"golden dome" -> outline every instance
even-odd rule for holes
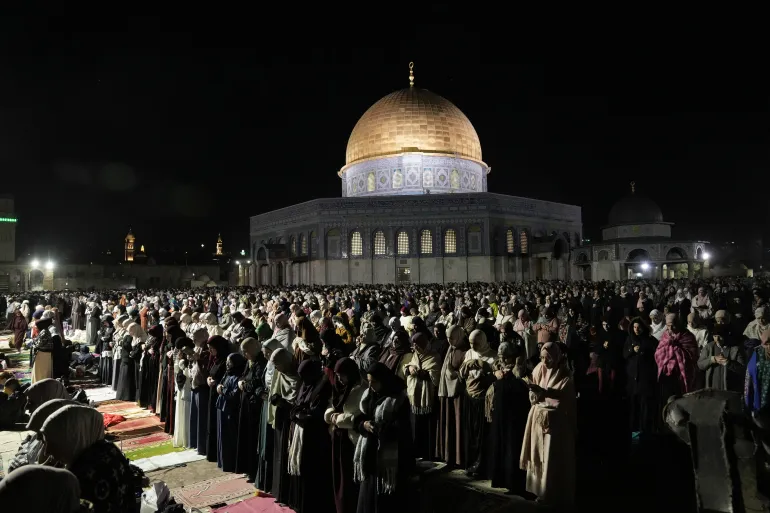
[[[469,120],[457,107],[447,100],[427,90],[414,87],[410,87],[392,93],[382,98],[369,108],[358,121],[349,138],[346,153],[346,165],[362,160],[407,152],[420,152],[456,155],[478,161],[482,159],[481,147],[477,133]]]

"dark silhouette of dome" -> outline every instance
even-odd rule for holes
[[[648,198],[635,194],[634,189],[634,184],[632,181],[632,191],[631,195],[625,197],[614,204],[609,213],[609,226],[649,223],[659,223],[663,222],[663,215],[661,210],[655,202]]]

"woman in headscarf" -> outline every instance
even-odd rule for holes
[[[327,472],[317,472],[317,468],[322,468],[327,465],[331,458],[331,445],[327,426],[324,420],[324,414],[332,394],[332,386],[323,371],[321,362],[317,360],[305,360],[298,366],[298,373],[301,383],[296,402],[290,413],[291,423],[291,438],[289,446],[288,467],[290,478],[289,504],[298,513],[325,512],[334,511],[331,475]]]
[[[113,361],[113,335],[115,330],[113,325],[114,319],[110,314],[102,316],[102,326],[98,333],[100,349],[100,374],[101,382],[107,385],[111,385],[112,381]]]
[[[6,511],[19,511],[54,513],[77,513],[81,511],[80,494],[80,488],[78,478],[68,470],[39,465],[29,465],[10,474],[0,482],[0,503]]]
[[[223,337],[215,336],[208,340],[209,358],[209,366],[208,376],[206,382],[209,388],[209,392],[207,434],[206,456],[208,461],[213,462],[218,461],[219,449],[219,443],[217,423],[218,411],[216,403],[219,396],[217,388],[225,376],[227,359],[230,353],[230,346],[228,341]]]
[[[41,430],[45,441],[44,451],[48,458],[46,464],[53,466],[62,465],[77,477],[81,491],[81,498],[86,499],[93,504],[95,513],[134,513],[136,509],[136,493],[141,491],[141,484],[135,482],[128,460],[112,442],[104,440],[104,422],[102,414],[88,406],[70,405],[60,409],[50,416],[44,423]]]
[[[449,348],[449,344],[446,332],[446,326],[441,323],[435,323],[433,326],[433,333],[434,337],[430,340],[430,348],[438,354],[440,362],[443,362],[445,356]]]
[[[190,436],[189,445],[191,449],[196,449],[201,456],[206,456],[206,441],[208,437],[209,401],[209,387],[205,379],[209,377],[209,353],[207,345],[208,337],[208,332],[205,328],[201,328],[193,334],[193,350],[190,360],[192,364],[190,368],[190,385],[191,389],[190,408]]]
[[[557,344],[550,342],[543,345],[541,352],[541,363],[534,369],[531,382],[529,398],[532,405],[527,420],[520,459],[520,468],[526,471],[526,491],[537,495],[539,502],[555,505],[563,510],[569,509],[574,505],[576,468],[575,457],[576,425],[576,395],[573,381],[562,354]]]
[[[626,392],[629,399],[630,428],[633,433],[648,435],[652,433],[656,424],[657,410],[657,366],[655,360],[655,352],[659,342],[650,334],[648,326],[640,318],[636,318],[631,321],[628,331],[628,337],[625,344],[623,353],[626,363],[627,388]]]
[[[522,309],[518,311],[517,319],[513,326],[514,331],[523,339],[526,352],[526,359],[534,366],[539,358],[539,354],[537,348],[537,334],[533,331],[532,323],[526,310]]]
[[[270,401],[272,384],[275,372],[275,365],[271,357],[273,352],[282,347],[281,342],[274,338],[270,338],[262,344],[262,353],[267,361],[262,379],[264,384],[261,394],[261,411],[257,444],[257,449],[259,457],[255,487],[259,490],[266,492],[272,487],[272,474],[274,434],[272,424],[269,419],[272,406]]]
[[[54,377],[54,362],[53,355],[60,352],[61,344],[61,340],[60,336],[53,326],[53,320],[50,315],[50,311],[42,314],[42,318],[34,323],[38,333],[33,342],[34,362],[32,367],[31,384],[41,380]]]
[[[698,347],[694,335],[682,327],[676,314],[668,314],[666,318],[666,329],[660,340],[654,356],[658,369],[658,380],[660,388],[660,399],[664,405],[671,396],[678,396],[694,390],[697,361],[699,356]]]
[[[463,462],[462,457],[463,453],[461,432],[464,383],[460,378],[459,373],[465,354],[470,347],[464,332],[459,326],[451,326],[447,331],[449,348],[443,362],[438,385],[439,410],[436,457],[450,465],[461,467]]]
[[[471,348],[465,353],[463,363],[460,368],[459,374],[465,383],[465,391],[464,406],[462,411],[463,423],[462,431],[464,435],[464,453],[463,457],[467,473],[474,476],[482,476],[485,472],[485,455],[484,446],[488,424],[485,419],[485,398],[487,390],[494,379],[492,366],[496,357],[495,351],[490,348],[483,331],[474,329],[469,338]]]
[[[114,323],[115,329],[113,336],[113,364],[112,381],[111,385],[113,390],[117,391],[117,387],[119,379],[120,367],[120,362],[122,355],[122,341],[125,334],[125,330],[123,323],[130,321],[129,317],[125,314],[121,314],[116,318]]]
[[[190,339],[186,337],[178,339],[175,343],[175,353],[174,357],[176,393],[175,428],[173,438],[173,443],[174,447],[190,447],[190,421],[192,392],[191,391],[191,371],[192,357],[194,350],[194,342]]]
[[[357,509],[357,513],[373,513],[408,509],[409,480],[415,464],[410,427],[410,410],[409,401],[406,395],[404,382],[382,363],[376,362],[367,369],[368,388],[362,395],[360,409],[363,414],[357,421],[360,436],[356,445],[353,461],[355,481],[360,483]]]
[[[431,461],[434,455],[436,444],[436,417],[434,409],[434,405],[440,373],[441,363],[438,353],[430,349],[430,342],[424,332],[416,330],[411,339],[411,344],[413,348],[412,359],[406,359],[404,366],[404,372],[406,376],[407,392],[411,407],[411,415],[413,442],[416,457]]]
[[[234,472],[236,467],[238,436],[238,421],[240,413],[240,391],[238,383],[246,368],[246,359],[238,353],[231,353],[226,359],[226,373],[224,378],[217,387],[218,396],[216,400],[217,418],[217,431],[218,445],[217,466],[226,472]]]
[[[290,412],[296,402],[299,388],[299,378],[292,355],[287,349],[278,348],[270,356],[275,368],[271,384],[270,407],[268,413],[268,420],[272,425],[274,434],[272,476],[272,484],[271,493],[279,503],[287,504],[289,500],[289,481],[286,477],[288,473],[288,446],[290,438],[290,429],[291,423]]]
[[[69,399],[69,395],[66,390],[63,384],[59,381],[51,378],[47,378],[31,385],[27,390],[25,394],[27,398],[27,403],[26,408],[31,414],[44,403],[53,399]]]
[[[377,342],[376,333],[372,324],[367,322],[361,325],[361,334],[356,339],[356,348],[351,352],[350,357],[357,363],[362,374],[362,378],[368,368],[379,359],[381,348]]]
[[[262,396],[265,391],[263,379],[267,362],[262,352],[262,348],[257,339],[250,337],[241,342],[241,351],[247,360],[247,367],[238,382],[238,387],[241,393],[241,402],[239,412],[237,436],[237,459],[235,472],[241,474],[246,473],[249,482],[254,482],[256,478],[258,465],[258,439],[262,406]]]
[[[52,399],[43,403],[32,413],[26,426],[26,430],[32,432],[23,440],[19,449],[8,465],[7,473],[13,472],[16,469],[31,464],[41,463],[41,456],[44,445],[41,432],[42,425],[48,417],[58,410],[65,406],[80,403],[67,399]]]
[[[166,319],[165,324],[165,334],[164,349],[161,355],[160,363],[161,383],[162,402],[161,411],[161,421],[165,419],[164,432],[174,435],[174,424],[176,408],[176,371],[174,365],[174,359],[175,341],[186,336],[184,332],[180,327],[176,318],[172,317]]]
[[[334,368],[335,378],[331,402],[324,415],[325,422],[332,427],[332,476],[335,504],[337,513],[355,513],[357,505],[358,487],[353,478],[353,460],[355,448],[359,435],[355,428],[355,421],[362,413],[360,409],[360,402],[365,389],[361,384],[361,376],[357,365],[352,359],[345,357],[337,361]]]
[[[524,495],[526,490],[526,474],[518,465],[530,404],[527,383],[525,379],[527,373],[526,358],[522,348],[508,342],[502,342],[498,348],[498,359],[495,363],[495,380],[486,393],[486,419],[490,423],[488,447],[489,475],[494,488],[505,488],[518,495]]]
[[[407,332],[399,326],[394,331],[391,337],[392,342],[382,353],[379,360],[382,363],[401,379],[405,381],[406,377],[404,373],[404,363],[411,358],[411,353],[412,349]]]
[[[140,374],[139,389],[139,404],[141,407],[148,408],[154,413],[157,400],[157,383],[159,376],[159,358],[158,349],[160,340],[163,335],[163,327],[156,325],[149,328],[145,342],[140,366],[141,370]]]
[[[28,329],[28,324],[26,319],[19,308],[16,308],[10,321],[7,327],[8,330],[12,330],[14,334],[14,346],[18,352],[20,352]]]
[[[132,345],[132,338],[130,334],[126,333],[121,341],[121,355],[120,364],[121,366],[117,390],[116,399],[123,401],[132,401],[136,400],[135,362],[131,355]],[[133,323],[128,328],[129,332],[133,326],[138,327],[138,324]]]
[[[303,315],[299,319],[296,330],[298,336],[293,340],[294,358],[297,365],[308,359],[320,360],[323,345],[318,333],[312,324],[312,322]]]

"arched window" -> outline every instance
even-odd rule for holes
[[[374,251],[374,255],[386,255],[386,247],[385,236],[383,231],[379,230],[375,232],[373,241]]]
[[[357,257],[363,255],[363,250],[362,239],[361,235],[359,231],[355,231],[351,233],[350,246],[350,250],[351,256]]]
[[[290,255],[292,256],[296,256],[296,240],[294,236],[291,236],[289,241],[290,251]]]
[[[520,250],[521,254],[527,254],[528,252],[528,235],[525,229],[520,232]]]
[[[375,191],[376,183],[375,174],[372,172],[370,172],[367,177],[367,191],[369,192],[373,192]]]
[[[308,252],[308,247],[306,235],[302,234],[300,236],[300,253],[302,256],[306,256]]]
[[[509,255],[510,254],[514,253],[515,247],[514,238],[514,234],[512,229],[508,229],[506,233],[506,251]]]
[[[409,235],[404,231],[398,232],[397,241],[397,251],[398,255],[409,255]]]
[[[457,251],[457,247],[456,234],[455,230],[450,228],[446,230],[444,238],[444,252],[447,254],[455,254]]]
[[[596,258],[600,261],[605,261],[609,260],[609,252],[606,250],[602,250],[598,252],[598,258]]]
[[[468,228],[467,246],[469,253],[481,253],[482,249],[481,240],[481,229],[478,225],[473,225]]]
[[[318,249],[318,242],[317,238],[316,233],[315,231],[311,231],[310,234],[310,255],[317,255]]]
[[[327,232],[326,241],[326,252],[327,258],[340,258],[340,234],[339,230],[335,228]]]
[[[429,229],[425,229],[421,231],[420,250],[421,254],[425,255],[429,255],[433,253],[432,242],[432,234]]]

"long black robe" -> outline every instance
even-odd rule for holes
[[[217,394],[216,402],[217,414],[217,432],[218,444],[217,465],[225,472],[236,472],[236,467],[238,440],[238,421],[240,412],[241,394],[237,384],[240,378],[239,373],[234,375],[228,374],[222,381],[223,390],[221,394]]]
[[[488,473],[494,488],[507,488],[510,492],[520,495],[526,491],[526,471],[520,469],[519,464],[521,449],[530,407],[528,387],[524,382],[509,372],[492,384],[494,396],[493,402],[492,421],[489,426],[488,453]]]
[[[258,464],[255,488],[264,491],[268,491],[272,485],[272,475],[273,453],[274,434],[272,426],[267,421],[270,404],[268,400],[262,402],[262,408],[261,417],[259,421],[259,429],[257,445],[258,457]],[[263,373],[263,383],[265,374]]]
[[[363,436],[385,440],[396,438],[398,442],[398,462],[397,481],[393,493],[387,494],[379,494],[377,490],[378,485],[379,459],[380,455],[378,450],[370,450],[364,456],[363,467],[365,478],[360,484],[358,499],[357,513],[381,513],[396,512],[405,513],[413,510],[414,501],[409,496],[411,489],[409,481],[415,465],[411,428],[410,413],[411,409],[409,401],[404,392],[398,392],[400,396],[397,409],[392,422],[385,426],[379,426],[380,430],[370,433],[363,428],[364,421],[373,420],[374,411],[364,412],[356,430]],[[378,447],[379,443],[370,443],[370,447]],[[377,401],[385,400],[381,396]]]
[[[121,367],[117,389],[116,399],[123,401],[134,401],[136,397],[136,391],[135,374],[134,370],[135,362],[130,353],[132,337],[125,336],[122,343],[122,350],[120,362]]]
[[[248,475],[249,481],[255,481],[258,467],[259,457],[257,446],[262,408],[261,394],[265,392],[263,378],[266,365],[266,360],[260,351],[256,360],[250,363],[241,378],[244,382],[244,388],[241,394],[241,400],[240,413],[238,421],[236,473],[244,473]]]
[[[290,435],[291,420],[290,415],[291,405],[283,399],[280,399],[276,409],[274,421],[274,433],[272,475],[272,480],[271,493],[279,503],[288,504],[289,500],[288,450]]]
[[[207,460],[211,462],[216,462],[218,457],[218,448],[217,415],[216,400],[218,396],[216,389],[216,385],[220,384],[226,372],[226,354],[223,358],[217,359],[210,368],[209,375],[214,381],[214,386],[209,388],[207,435],[207,441],[206,452]]]
[[[658,391],[657,378],[657,365],[653,356],[659,342],[653,337],[644,333],[638,336],[631,331],[626,341],[623,354],[626,361],[626,368],[627,384],[626,391],[629,403],[629,423],[631,431],[651,434],[655,428],[658,415],[657,408],[658,401],[656,396]],[[639,352],[634,351],[634,346],[639,346]]]
[[[291,476],[290,483],[289,505],[298,513],[332,513],[336,511],[331,474],[327,471],[317,470],[327,468],[331,459],[331,441],[327,424],[324,419],[324,414],[332,394],[331,384],[323,374],[316,386],[311,400],[292,409],[292,433],[300,424],[304,432],[299,476]]]

